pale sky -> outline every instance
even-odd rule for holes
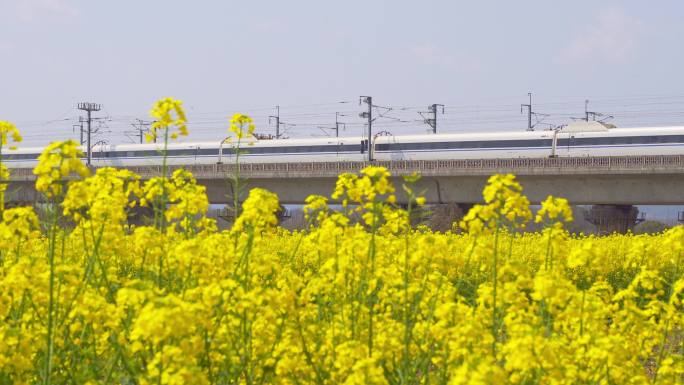
[[[396,133],[423,133],[427,129],[418,113],[434,102],[446,105],[445,114],[440,116],[440,131],[461,132],[498,129],[523,130],[527,121],[519,107],[533,91],[536,111],[549,114],[543,122],[559,125],[583,114],[585,98],[590,100],[590,109],[616,116],[612,122],[626,126],[684,123],[684,80],[683,71],[684,4],[680,1],[374,1],[172,1],[0,0],[0,119],[16,122],[31,146],[76,136],[71,131],[79,116],[76,104],[82,101],[101,103],[104,108],[96,116],[109,118],[98,138],[121,144],[130,140],[123,134],[137,118],[149,120],[148,111],[155,100],[166,95],[182,99],[190,117],[191,140],[219,140],[226,135],[227,119],[234,112],[254,114],[260,132],[274,132],[267,119],[279,104],[289,137],[325,135],[335,120],[335,111],[346,115],[339,119],[348,123],[342,135],[357,135],[362,129],[358,96],[372,95],[376,104],[392,108],[376,121],[376,127]]]

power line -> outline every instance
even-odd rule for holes
[[[535,95],[535,101],[521,104],[507,102],[510,98],[489,99],[492,103],[443,103],[446,116],[435,118],[431,107],[426,108],[409,104],[380,106],[372,103],[371,111],[371,142],[378,130],[389,130],[396,134],[418,133],[422,124],[426,124],[435,131],[431,124],[431,119],[438,119],[439,133],[505,130],[527,127],[540,129],[542,124],[558,125],[565,124],[572,119],[605,121],[612,115],[619,120],[618,127],[628,127],[638,125],[669,125],[681,124],[684,119],[684,95],[656,95],[591,98],[591,104],[580,110],[577,97],[547,98],[542,99]],[[337,113],[336,135],[349,135],[359,127],[363,129],[361,136],[367,138],[368,118],[355,118],[359,111],[350,110],[347,102],[302,104],[288,108],[286,113],[281,113],[278,106],[274,114],[264,113],[262,109],[251,115],[259,129],[270,123],[273,129],[274,115],[278,117],[278,137],[284,137],[286,127],[293,136],[308,136],[322,128],[332,135],[333,128],[329,119],[333,113]],[[47,120],[35,119],[15,122],[22,129],[26,128],[24,135],[31,143],[46,142],[53,138],[63,139],[67,127],[71,125],[76,141],[83,131],[84,151],[87,146],[87,120],[84,116]],[[91,144],[98,139],[96,135],[106,135],[107,139],[124,142],[140,142],[141,131],[135,127],[144,117],[140,115],[119,114],[110,118],[99,118],[91,116]],[[189,140],[213,140],[226,129],[228,112],[209,112],[189,111],[188,127],[191,134]],[[346,134],[340,131],[340,126],[352,129]],[[340,115],[348,115],[341,124]],[[544,108],[545,115],[535,111]],[[423,113],[422,119],[418,119],[417,113]],[[520,116],[518,109],[522,109],[524,114]],[[527,104],[531,105],[531,111],[527,110]],[[106,130],[104,119],[110,128]],[[114,131],[110,136],[108,130]]]
[[[136,119],[136,123],[131,123],[135,130],[134,132],[128,131],[123,132],[127,137],[130,134],[135,134],[139,139],[139,143],[141,144],[143,143],[143,139],[146,134],[150,133],[150,127],[153,122],[140,119]],[[154,143],[156,143],[156,135],[153,138]],[[136,142],[133,140],[134,144]]]

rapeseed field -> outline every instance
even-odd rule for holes
[[[230,229],[219,231],[214,220],[206,217],[209,204],[205,191],[188,171],[177,170],[146,181],[126,169],[101,168],[91,175],[75,142],[55,142],[44,150],[35,169],[36,187],[47,199],[41,221],[34,207],[1,208],[0,237],[0,384],[596,384],[680,384],[684,382],[684,227],[676,227],[656,235],[574,236],[563,228],[573,217],[567,200],[550,196],[534,215],[522,188],[512,175],[493,175],[483,192],[483,204],[475,206],[451,232],[441,233],[413,225],[411,219],[426,201],[412,187],[419,176],[406,178],[400,187],[392,184],[387,169],[369,166],[359,174],[341,174],[330,197],[310,196],[304,208],[309,227],[293,232],[278,228],[279,197],[263,189],[251,189],[244,200],[235,198],[235,221]],[[163,98],[151,112],[157,120],[151,135],[167,142],[188,132],[180,101]],[[149,226],[129,224],[129,212],[139,206],[150,207],[155,214]],[[254,129],[250,117],[237,114],[230,125],[237,141]],[[21,140],[18,130],[9,122],[1,122],[2,147]],[[537,233],[520,231],[532,221],[545,226]],[[409,197],[408,208],[394,204],[399,193]],[[328,202],[341,202],[342,209],[332,210]],[[1,166],[2,179],[7,181],[9,170]]]

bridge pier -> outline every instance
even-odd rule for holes
[[[140,226],[153,224],[154,220],[154,209],[148,206],[144,207],[137,205],[128,211],[128,223],[132,225]]]
[[[638,216],[639,212],[638,208],[633,205],[619,205],[600,204],[593,205],[585,217],[587,221],[595,226],[598,234],[622,233],[626,233],[630,230],[633,230],[634,226],[644,219]]]
[[[465,215],[472,206],[472,204],[458,203],[442,203],[438,204],[430,204],[423,207],[419,215],[420,216],[419,220],[424,224],[433,230],[445,232],[443,231],[453,230],[453,224],[459,222]]]

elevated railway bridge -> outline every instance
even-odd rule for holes
[[[247,188],[260,187],[276,192],[283,204],[301,204],[308,195],[315,194],[329,196],[333,190],[338,175],[347,172],[356,173],[370,164],[385,167],[391,172],[397,186],[401,184],[401,177],[417,173],[423,176],[414,188],[423,193],[428,204],[437,205],[456,204],[465,207],[482,201],[482,189],[490,175],[498,173],[514,173],[523,186],[525,195],[534,203],[539,203],[549,195],[565,197],[574,205],[593,205],[589,219],[599,226],[612,230],[624,231],[636,222],[636,211],[633,205],[684,205],[684,155],[653,155],[648,156],[618,156],[487,159],[351,162],[261,163],[247,163],[239,165],[241,176],[246,179]],[[210,202],[219,204],[228,202],[228,179],[236,172],[236,164],[192,165],[182,166],[192,172],[200,183],[206,186]],[[34,202],[37,198],[33,185],[35,178],[31,169],[12,169],[8,199],[20,202]],[[145,179],[161,175],[161,165],[128,167]],[[398,203],[405,203],[406,197],[398,191]],[[181,166],[169,166],[170,172]]]

